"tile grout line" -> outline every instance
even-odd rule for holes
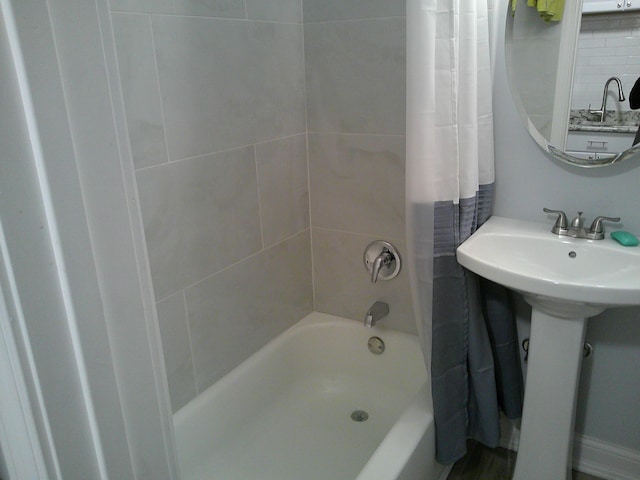
[[[260,177],[258,165],[257,150],[255,145],[253,145],[252,148],[253,149],[254,165],[256,176],[256,188],[258,208],[258,225],[260,233],[261,248],[260,250],[261,252],[265,250],[265,245],[264,224],[262,216],[263,212],[262,203],[262,198],[260,184]]]
[[[156,303],[163,301],[182,290],[187,290],[196,286],[238,265],[270,250],[277,247],[282,244],[287,242],[309,230],[310,230],[310,225],[301,230],[292,234],[278,242],[263,249],[254,252],[210,274],[187,285],[179,287],[180,288],[165,295],[161,299],[157,299]]]
[[[250,148],[254,146],[276,142],[307,134],[304,132],[296,132],[298,133],[288,134],[284,136],[262,141],[240,145],[195,155],[190,156],[152,165],[143,166],[136,169],[136,172],[155,168],[163,166],[178,164],[182,162],[201,159],[208,157],[244,149]]]
[[[167,127],[163,101],[162,90],[160,80],[158,58],[153,25],[152,16],[148,15],[148,20],[151,36],[152,52],[155,70],[156,80],[156,85],[158,89],[160,111],[162,120],[164,144],[167,161],[159,164],[158,165],[164,165],[171,163],[171,159],[167,135]],[[157,165],[152,165],[151,167]]]
[[[186,288],[184,288],[181,293],[182,293],[183,308],[185,314],[187,331],[189,343],[190,351],[190,355],[193,377],[194,385],[195,389],[196,397],[201,393],[198,385],[195,364],[194,352],[191,331],[191,327],[189,315],[189,310],[187,302],[186,293]]]
[[[311,202],[312,204],[311,185],[311,167],[309,147],[308,105],[307,81],[305,32],[304,11],[304,0],[300,0],[302,39],[302,64],[304,83],[303,81],[304,94],[305,146],[307,173],[307,205],[309,220],[310,263],[311,271],[311,286],[312,308],[315,312],[316,308],[316,283],[313,224]]]

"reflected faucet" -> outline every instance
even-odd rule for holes
[[[370,307],[365,316],[364,323],[365,327],[370,327],[374,326],[376,322],[384,317],[389,314],[389,305],[384,302],[377,301]]]
[[[606,118],[606,107],[609,85],[613,81],[617,82],[618,92],[618,100],[621,102],[625,100],[625,97],[623,92],[622,83],[618,77],[610,77],[606,82],[604,88],[602,102],[600,110],[591,110],[591,105],[589,105],[588,112],[591,114],[595,114],[600,116],[600,122],[603,123]]]

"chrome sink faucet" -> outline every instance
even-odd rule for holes
[[[569,226],[566,214],[562,211],[543,208],[543,212],[557,214],[558,216],[551,232],[560,236],[566,236],[574,238],[582,238],[590,240],[601,240],[605,237],[604,232],[603,221],[617,222],[621,221],[620,217],[613,217],[599,216],[594,219],[589,229],[584,228],[584,224],[582,216],[583,212],[578,212],[578,215],[573,219]]]
[[[374,326],[377,322],[389,314],[389,305],[384,302],[377,301],[370,307],[365,316],[364,323],[364,327],[370,327]]]
[[[621,102],[625,100],[625,97],[623,92],[622,83],[618,77],[611,77],[606,81],[603,92],[602,104],[599,110],[591,110],[591,105],[589,105],[588,112],[591,114],[599,115],[601,123],[605,122],[606,116],[606,106],[609,88],[609,84],[613,81],[617,82],[618,92],[618,100]]]

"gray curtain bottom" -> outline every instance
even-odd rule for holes
[[[500,438],[499,411],[503,410],[508,418],[520,418],[522,409],[523,387],[522,373],[520,368],[516,324],[508,293],[504,287],[480,278],[458,265],[455,256],[455,249],[478,228],[490,215],[493,185],[482,186],[475,198],[462,200],[457,206],[451,202],[437,202],[433,214],[434,221],[432,327],[432,356],[431,361],[432,387],[436,433],[436,457],[441,464],[452,464],[466,454],[466,440],[471,437],[490,447],[498,447]]]

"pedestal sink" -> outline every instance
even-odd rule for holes
[[[513,480],[571,479],[571,460],[575,407],[587,319],[610,307],[640,305],[640,247],[623,247],[611,239],[591,240],[560,237],[551,233],[551,224],[522,221],[493,216],[457,249],[457,258],[459,263],[476,274],[520,292],[532,307],[531,328],[528,367],[519,448]]]

